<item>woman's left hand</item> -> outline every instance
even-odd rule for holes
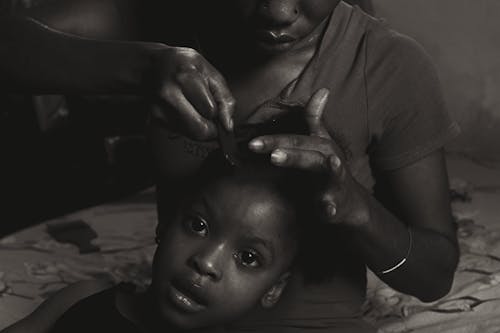
[[[312,173],[325,175],[326,183],[319,196],[319,205],[322,210],[321,214],[328,223],[336,223],[345,225],[356,226],[367,223],[368,219],[368,209],[365,203],[364,196],[359,184],[353,179],[345,163],[344,154],[335,141],[333,140],[323,122],[323,113],[328,100],[329,89],[320,89],[312,95],[304,110],[310,135],[296,135],[290,134],[261,136],[250,141],[249,148],[256,153],[270,154],[271,163],[277,166],[301,169]]]

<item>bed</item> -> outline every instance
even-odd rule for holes
[[[153,189],[149,189],[126,200],[105,204],[80,211],[19,232],[0,240],[0,329],[25,316],[47,297],[64,286],[83,279],[103,278],[112,281],[131,281],[143,287],[149,283],[150,265],[155,246],[154,237],[156,218]],[[368,296],[364,309],[365,319],[380,327],[379,333],[398,332],[500,332],[500,209],[500,171],[485,168],[461,157],[448,157],[454,197],[453,210],[457,222],[461,253],[461,258],[452,290],[443,300],[432,303],[421,303],[417,299],[399,293],[386,286],[369,272]],[[85,241],[66,243],[55,239],[54,230],[64,230],[67,225],[83,229],[87,238],[95,238],[89,243]]]

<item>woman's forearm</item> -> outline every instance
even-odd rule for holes
[[[368,206],[370,222],[362,224],[355,230],[354,235],[356,245],[364,256],[368,267],[390,286],[397,290],[414,296],[423,301],[434,301],[448,293],[451,287],[458,259],[458,248],[455,241],[436,231],[414,226],[407,226],[390,212],[364,189],[360,188],[362,192]],[[384,274],[383,271],[387,271],[399,264],[406,257],[405,262],[397,268]]]
[[[152,68],[152,56],[154,50],[164,46],[160,44],[133,42],[101,41],[82,38],[55,31],[29,18],[10,16],[2,16],[0,20],[0,86],[3,92],[7,92],[41,94],[45,93],[78,94],[143,94],[147,88],[147,80]]]

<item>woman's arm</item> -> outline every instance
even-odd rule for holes
[[[13,13],[27,17],[30,17],[56,30],[70,34],[88,38],[104,40],[126,40],[135,39],[138,35],[138,27],[134,16],[136,7],[138,3],[136,0],[44,0],[37,1],[35,5],[28,8],[20,7],[14,9]]]
[[[360,210],[365,212],[352,229],[355,240],[369,267],[383,280],[392,287],[400,291],[417,297],[423,301],[433,301],[446,295],[451,288],[459,254],[455,230],[452,221],[447,173],[443,151],[438,150],[412,164],[384,174],[380,180],[387,194],[383,200],[384,206],[372,196],[360,185],[354,182],[355,191],[362,197]],[[387,273],[381,273],[399,264],[404,258],[408,259],[399,268]]]
[[[117,41],[104,41],[79,37],[54,30],[31,18],[15,16],[2,16],[0,20],[0,88],[7,92],[44,94],[49,93],[84,94],[143,93],[145,89],[145,77],[152,67],[152,55],[160,46],[155,44]]]
[[[108,281],[100,280],[90,280],[78,282],[62,289],[50,298],[45,301],[29,315],[23,319],[4,329],[0,333],[44,333],[49,332],[51,328],[54,324],[69,308],[82,299],[111,287],[112,285]]]
[[[404,167],[385,173],[379,183],[389,195],[384,206],[353,178],[345,164],[342,152],[332,140],[322,122],[322,115],[328,96],[328,91],[320,90],[311,99],[306,109],[311,136],[277,135],[260,137],[250,141],[250,149],[260,153],[272,153],[271,162],[279,166],[298,168],[325,175],[327,182],[324,192],[319,196],[319,205],[322,209],[325,222],[342,226],[352,234],[354,245],[365,259],[367,264],[378,276],[392,287],[400,291],[417,297],[423,301],[433,301],[445,295],[451,287],[458,258],[458,250],[456,236],[452,221],[448,187],[448,179],[442,150],[438,150]],[[390,272],[382,273],[394,267],[406,258],[404,264]]]
[[[52,9],[48,8],[31,13],[36,19],[12,15],[0,17],[0,88],[5,92],[41,94],[119,94],[146,95],[151,97],[164,107],[161,116],[177,120],[180,130],[190,137],[199,140],[207,140],[216,136],[216,127],[212,119],[219,118],[228,130],[232,130],[232,115],[234,111],[234,99],[222,75],[195,50],[187,48],[168,46],[164,44],[89,38],[82,37],[58,31],[39,22],[38,19],[71,32],[94,37],[113,38],[113,29],[103,23],[103,34],[86,29],[85,25],[108,20],[98,15],[93,21],[91,14],[86,20],[80,18],[71,6],[66,6],[72,19],[66,21],[59,18],[64,15],[58,12],[58,6]]]

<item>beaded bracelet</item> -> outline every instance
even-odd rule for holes
[[[413,239],[412,232],[410,227],[407,228],[408,232],[409,244],[406,256],[394,266],[388,269],[381,271],[380,274],[383,275],[390,273],[394,271],[403,265],[404,265],[408,258],[412,249],[413,243]]]

